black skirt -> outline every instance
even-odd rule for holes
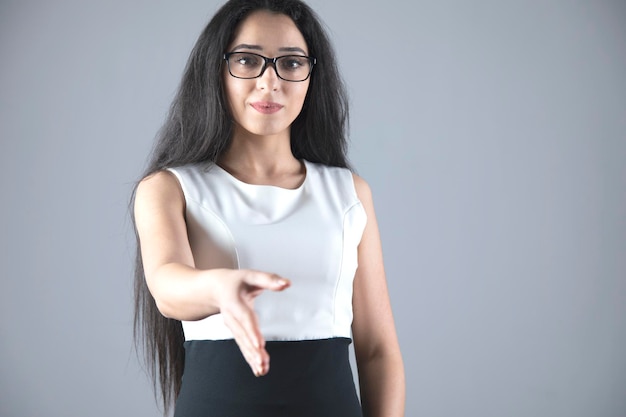
[[[267,342],[266,347],[270,356],[270,372],[264,376],[256,378],[233,340],[207,341],[185,341],[185,365],[181,390],[175,406],[175,417],[362,417],[361,407],[356,392],[349,362],[348,349],[351,340],[343,337],[322,340]]]

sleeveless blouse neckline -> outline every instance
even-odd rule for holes
[[[304,164],[305,172],[304,178],[301,182],[298,187],[294,188],[287,188],[279,186],[268,184],[253,184],[245,182],[239,179],[216,163],[212,164],[219,173],[230,181],[241,187],[247,187],[251,189],[256,188],[263,188],[279,190],[278,192],[291,193],[295,193],[303,189],[308,181],[310,169],[308,161],[303,159],[299,160]]]

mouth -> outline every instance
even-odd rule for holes
[[[263,114],[270,114],[275,113],[282,109],[284,106],[280,104],[272,102],[262,101],[257,102],[251,103],[251,105],[254,109]]]

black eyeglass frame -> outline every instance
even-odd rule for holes
[[[310,78],[314,66],[317,62],[316,58],[303,55],[286,55],[270,58],[264,56],[256,53],[236,51],[234,52],[229,52],[224,54],[223,58],[227,63],[229,73],[232,77],[240,79],[253,79],[261,77],[264,73],[269,65],[273,66],[276,74],[279,79],[290,82],[303,82]],[[259,75],[252,77],[242,77],[234,75],[231,71],[229,57],[235,54],[242,54],[253,55],[260,58],[264,61]],[[277,69],[276,63],[280,58],[295,57],[308,60],[310,64],[309,71],[305,79],[300,80],[290,80],[282,77]]]

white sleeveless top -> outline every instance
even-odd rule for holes
[[[275,273],[291,280],[291,287],[281,292],[265,291],[256,298],[254,307],[259,319],[260,329],[266,340],[313,340],[351,336],[353,281],[358,259],[357,250],[366,222],[366,214],[356,194],[352,174],[349,170],[303,161],[306,168],[306,178],[298,189],[286,189],[274,186],[246,184],[214,164],[197,164],[169,169],[177,176],[185,197],[187,230],[196,268],[203,269],[217,268],[252,269]],[[198,321],[182,321],[185,340],[210,340],[233,339],[232,333],[224,324],[220,313]]]

